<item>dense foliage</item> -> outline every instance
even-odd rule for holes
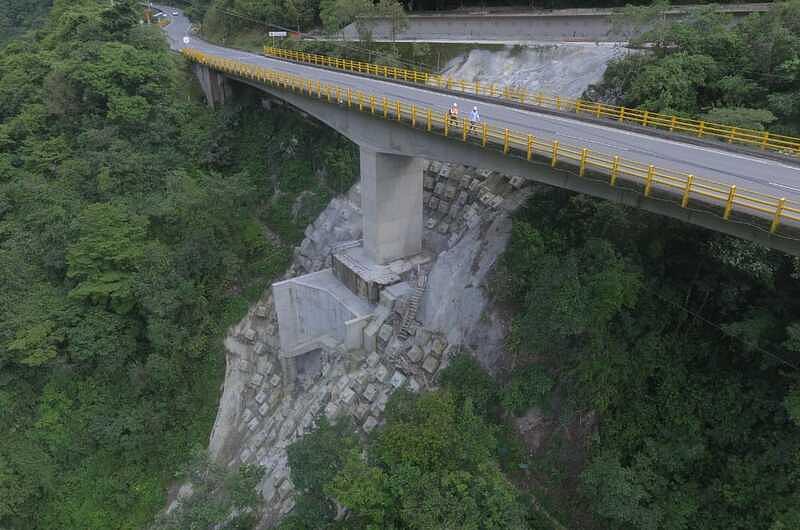
[[[0,46],[2,46],[17,35],[42,24],[46,17],[48,10],[52,6],[53,0],[2,0],[0,3]]]
[[[307,126],[296,114],[264,111],[243,93],[240,108],[210,112],[193,91],[193,81],[180,58],[169,53],[157,28],[139,25],[141,8],[135,1],[58,0],[45,26],[32,37],[12,42],[0,52],[0,432],[0,526],[7,528],[142,528],[163,505],[166,486],[195,446],[205,444],[215,413],[224,360],[221,343],[226,327],[243,315],[248,303],[285,267],[291,245],[334,192],[346,190],[356,172],[354,147],[329,131]]]
[[[402,4],[396,0],[291,0],[195,0],[188,3],[186,13],[194,20],[201,23],[204,36],[219,41],[240,43],[242,35],[253,32],[255,40],[264,41],[268,30],[283,29],[293,31],[309,31],[321,27],[325,32],[334,33],[355,20],[359,16],[387,16],[395,20],[395,26],[398,30],[405,23],[406,17]]]
[[[780,529],[797,527],[800,515],[800,427],[797,423],[798,399],[800,272],[798,261],[752,244],[633,210],[557,190],[538,193],[515,221],[512,240],[499,275],[500,289],[516,312],[510,345],[519,359],[537,359],[559,378],[562,415],[599,414],[599,431],[591,440],[589,459],[580,478],[580,492],[599,517],[593,527],[619,529]]]
[[[678,21],[663,18],[661,14],[669,5],[660,2],[647,9],[629,9],[621,20],[639,22],[640,27],[650,28],[633,42],[651,43],[650,52],[634,54],[610,63],[601,83],[587,91],[588,97],[664,113],[697,117],[734,126],[768,130],[796,135],[800,133],[800,2],[794,1],[776,4],[766,13],[753,14],[734,25],[727,16],[714,13],[713,9],[701,9]]]
[[[341,420],[334,426],[323,420],[316,431],[296,442],[289,449],[291,477],[301,494],[293,512],[280,526],[286,530],[314,528],[383,529],[436,529],[449,528],[484,529],[514,529],[532,527],[530,508],[517,490],[502,474],[500,454],[506,449],[505,432],[494,414],[497,403],[497,388],[493,381],[469,358],[459,358],[443,377],[452,383],[439,390],[418,396],[402,391],[392,395],[386,410],[385,425],[376,430],[363,445],[347,420]]]

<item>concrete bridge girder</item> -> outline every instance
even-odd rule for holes
[[[508,175],[519,175],[539,183],[550,185],[601,198],[680,220],[719,232],[756,242],[792,255],[800,255],[800,241],[775,235],[751,225],[729,221],[714,213],[682,208],[679,201],[661,201],[646,197],[639,191],[612,186],[607,183],[579,177],[576,172],[552,167],[548,164],[528,161],[490,149],[480,149],[474,145],[426,132],[422,126],[416,129],[374,116],[343,104],[333,105],[324,100],[243,79],[231,77],[235,80],[254,87],[280,99],[324,123],[369,152],[442,161],[495,170]],[[367,222],[377,222],[364,217],[366,235]]]

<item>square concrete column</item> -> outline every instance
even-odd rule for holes
[[[367,255],[379,264],[385,264],[394,260],[414,255],[420,252],[422,247],[423,211],[423,160],[419,158],[378,152],[361,146],[360,151],[361,193],[361,202],[363,217],[363,229],[364,249]]]

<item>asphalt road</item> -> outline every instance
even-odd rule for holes
[[[415,87],[287,62],[252,53],[221,47],[204,42],[191,33],[189,21],[179,12],[179,16],[171,16],[174,9],[166,6],[156,6],[168,13],[173,21],[165,29],[172,48],[176,50],[189,47],[222,57],[330,83],[424,107],[446,110],[455,100],[465,114],[474,104],[478,106],[483,120],[496,126],[534,135],[541,140],[557,139],[564,144],[581,147],[669,170],[676,170],[735,186],[739,189],[759,192],[800,202],[800,162],[796,165],[778,160],[701,145],[696,145],[599,124],[481,101],[458,95],[449,95],[419,87]],[[189,44],[183,42],[184,37],[189,37]]]

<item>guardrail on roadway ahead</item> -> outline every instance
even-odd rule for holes
[[[646,127],[653,127],[703,138],[714,138],[730,143],[746,144],[761,149],[800,156],[800,138],[792,137],[669,115],[654,113],[648,111],[553,95],[511,87],[499,87],[495,84],[482,84],[477,81],[471,82],[422,71],[380,65],[347,59],[265,46],[264,55],[309,64],[323,66],[353,73],[367,74],[405,82],[416,83],[459,92],[487,97],[494,97],[525,105],[531,105],[561,111],[572,112],[615,121],[632,123]]]
[[[554,168],[565,163],[573,165],[582,178],[588,173],[603,174],[609,186],[619,186],[623,183],[631,184],[646,197],[659,198],[680,203],[681,207],[688,208],[692,199],[699,200],[706,209],[721,213],[723,219],[730,220],[734,212],[744,215],[749,222],[752,218],[769,219],[769,233],[776,233],[784,220],[800,223],[800,205],[778,197],[742,189],[689,174],[665,169],[578,147],[562,144],[559,140],[538,138],[532,135],[493,126],[485,122],[472,127],[467,119],[455,120],[449,119],[446,113],[358,91],[266,68],[207,54],[198,50],[185,48],[181,52],[189,59],[232,75],[271,85],[319,99],[434,134],[438,134],[485,148],[493,148],[507,155],[531,161],[545,161]]]

